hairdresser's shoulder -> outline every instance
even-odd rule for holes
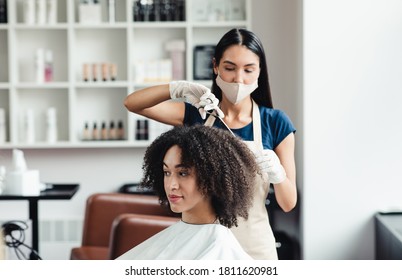
[[[260,114],[262,118],[277,119],[289,119],[288,115],[284,111],[280,109],[270,108],[260,105],[259,104]]]

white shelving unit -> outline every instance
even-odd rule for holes
[[[0,24],[0,64],[2,68],[0,72],[0,108],[4,108],[6,113],[6,144],[0,144],[0,148],[89,148],[146,147],[155,135],[150,135],[151,140],[135,140],[135,121],[140,117],[128,112],[123,105],[124,98],[136,89],[159,83],[136,83],[135,62],[139,60],[149,61],[157,59],[169,58],[169,54],[165,49],[165,44],[172,39],[183,39],[186,47],[185,56],[185,79],[193,81],[193,50],[196,45],[215,45],[225,32],[234,27],[251,28],[251,0],[229,0],[240,7],[244,17],[234,20],[211,20],[211,12],[208,20],[199,19],[201,10],[211,4],[222,10],[227,0],[185,0],[185,21],[138,22],[133,20],[133,0],[116,0],[116,21],[109,24],[107,14],[107,0],[100,0],[102,12],[102,22],[97,24],[80,24],[78,8],[80,4],[80,0],[57,0],[57,23],[49,25],[27,24],[23,23],[23,0],[8,0],[8,23]],[[108,124],[112,120],[117,124],[120,119],[125,127],[124,140],[82,141],[82,132],[86,121],[92,130],[92,123],[97,122],[99,130],[102,120]],[[116,64],[118,73],[116,81],[83,81],[82,70],[83,63],[101,63],[112,62]],[[38,48],[50,49],[53,53],[54,67],[54,77],[52,82],[35,83],[35,53]],[[58,140],[55,144],[46,142],[46,109],[53,106],[57,109]],[[25,143],[23,132],[23,116],[27,109],[32,109],[34,113],[36,140],[32,143]],[[207,79],[199,82],[211,84]]]

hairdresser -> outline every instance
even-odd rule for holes
[[[125,100],[125,105],[128,110],[160,122],[176,126],[181,125],[194,125],[199,123],[224,129],[230,129],[234,134],[243,139],[254,153],[262,171],[257,177],[254,189],[253,205],[250,210],[248,219],[239,219],[239,226],[231,228],[234,234],[247,253],[255,259],[278,259],[274,236],[270,225],[265,203],[269,190],[270,184],[273,184],[277,201],[281,208],[286,212],[291,211],[295,206],[297,201],[295,161],[294,156],[295,139],[294,135],[295,129],[291,121],[283,111],[273,108],[265,53],[260,39],[252,32],[245,29],[232,29],[223,36],[216,46],[213,61],[213,82],[211,90],[202,85],[185,81],[173,81],[168,84],[149,87],[131,93]]]

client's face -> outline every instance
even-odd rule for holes
[[[163,163],[164,179],[164,186],[170,205],[171,211],[178,213],[182,213],[182,217],[184,221],[192,223],[198,223],[198,217],[202,217],[202,214],[205,213],[205,208],[209,203],[205,196],[200,193],[196,181],[196,175],[193,167],[184,166],[181,161],[181,149],[176,145],[170,148],[165,155]]]

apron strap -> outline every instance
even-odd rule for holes
[[[209,116],[204,124],[205,126],[209,126],[212,127],[215,121],[215,117],[213,115],[209,115]]]
[[[260,111],[257,103],[253,100],[252,99],[253,105],[252,115],[253,121],[253,139],[258,145],[262,147],[262,139],[261,126],[261,122]]]

